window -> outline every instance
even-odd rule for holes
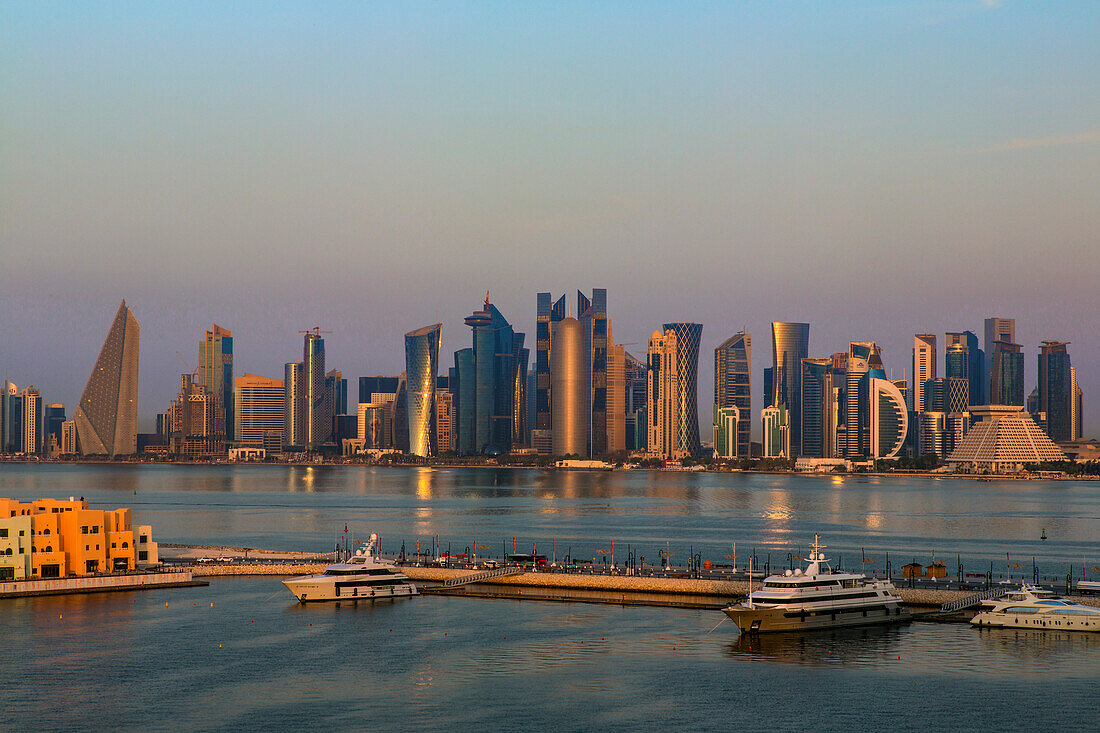
[[[8,529],[6,528],[0,528],[0,538],[7,538],[8,536]]]
[[[148,537],[145,535],[140,535],[139,538],[139,542],[145,545],[148,541]]]
[[[85,535],[89,533],[89,529],[88,526],[82,526],[81,528],[82,534],[86,534]]]
[[[117,543],[112,542],[111,545],[112,549],[116,549],[117,547]]]
[[[125,549],[129,547],[129,543],[124,541],[121,546]]]
[[[99,526],[93,526],[91,529],[92,534],[99,534]]]
[[[138,560],[141,561],[147,561],[148,557],[148,553],[145,551],[139,551],[138,554]]]

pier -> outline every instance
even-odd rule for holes
[[[208,585],[208,581],[195,581],[191,570],[177,570],[168,572],[146,572],[69,577],[63,578],[39,579],[0,582],[0,598],[13,598],[37,596],[128,591],[201,586]]]

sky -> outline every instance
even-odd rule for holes
[[[462,319],[490,297],[534,348],[535,294],[606,288],[615,338],[640,357],[653,330],[669,320],[704,323],[699,375],[700,412],[710,414],[714,346],[742,327],[753,335],[753,410],[760,406],[762,370],[771,363],[770,321],[810,321],[810,356],[828,356],[855,340],[876,340],[895,379],[910,375],[912,335],[970,329],[981,335],[986,316],[1014,317],[1025,352],[1025,390],[1035,385],[1040,340],[1067,340],[1086,397],[1085,435],[1100,438],[1100,296],[1100,3],[944,2],[768,3],[200,3],[0,3],[0,369],[18,386],[37,385],[46,401],[75,406],[121,298],[141,322],[140,428],[169,406],[185,362],[194,367],[201,335],[214,321],[235,334],[235,370],[281,378],[283,363],[301,359],[301,329],[325,329],[329,364],[350,377],[401,372],[405,331],[442,321],[445,368],[471,337]]]

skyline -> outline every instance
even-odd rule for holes
[[[183,370],[175,350],[194,360],[203,330],[216,322],[234,332],[238,370],[277,378],[301,348],[296,331],[318,325],[330,331],[327,362],[351,376],[400,373],[404,332],[442,321],[444,355],[469,340],[459,321],[486,289],[517,329],[535,338],[535,293],[606,287],[616,339],[637,357],[652,331],[666,321],[704,323],[700,360],[700,411],[708,415],[713,348],[742,327],[757,337],[752,412],[760,406],[759,378],[771,321],[812,322],[809,356],[824,357],[853,340],[877,341],[894,376],[910,375],[912,335],[979,329],[987,316],[1015,317],[1025,357],[1025,391],[1035,385],[1040,340],[1067,340],[1086,396],[1100,394],[1100,358],[1092,267],[1100,218],[1100,8],[1082,3],[1054,9],[979,1],[895,6],[611,5],[394,7],[339,5],[308,9],[280,6],[5,5],[0,11],[4,175],[0,176],[4,265],[0,270],[1,369],[18,385],[36,384],[46,401],[75,405],[113,310],[124,297],[144,327],[138,415],[144,430],[167,405]],[[1086,432],[1100,420],[1100,402],[1086,398]]]

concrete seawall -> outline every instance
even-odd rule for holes
[[[489,583],[497,587],[536,588],[546,590],[591,591],[601,593],[635,593],[671,596],[702,596],[724,599],[733,599],[746,595],[749,591],[748,581],[735,581],[639,576],[539,573],[534,572],[492,579]],[[194,566],[195,577],[238,576],[290,576],[323,573],[326,563],[289,563],[268,563]],[[900,587],[896,590],[907,605],[939,609],[944,603],[974,594],[974,592],[933,589],[912,589]],[[471,575],[475,570],[405,566],[400,569],[411,579],[419,583],[441,583],[448,579]],[[1100,607],[1100,598],[1079,598],[1073,599],[1081,603]],[[760,588],[759,582],[754,582],[753,587]],[[576,595],[577,600],[583,599],[582,595]]]

